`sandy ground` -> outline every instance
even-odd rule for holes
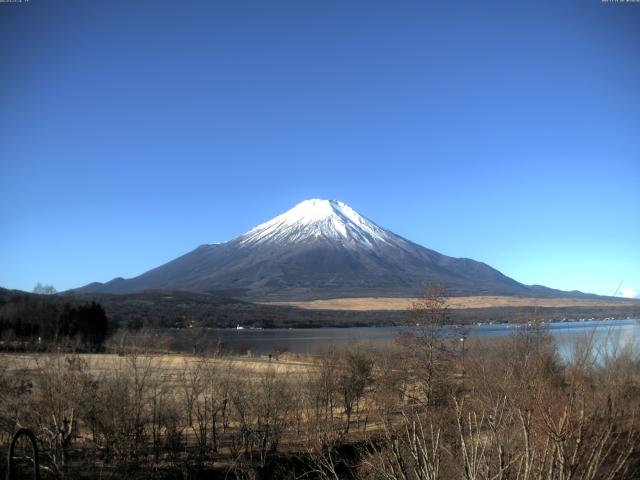
[[[496,296],[471,296],[467,297],[451,297],[446,300],[450,309],[509,307],[586,307],[600,306],[604,307],[613,306],[638,305],[639,301],[585,299],[567,298],[539,298]],[[397,298],[376,297],[372,298],[349,298],[307,301],[279,302],[269,302],[264,304],[287,305],[308,309],[327,310],[378,311],[396,311],[408,309],[416,298]]]

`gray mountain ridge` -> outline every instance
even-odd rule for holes
[[[586,296],[580,292],[566,292],[539,286],[527,286],[512,279],[486,264],[471,259],[450,257],[416,244],[381,227],[359,214],[349,206],[339,201],[314,199],[302,202],[290,210],[238,237],[224,243],[204,245],[163,265],[130,279],[117,278],[105,283],[92,283],[74,291],[80,293],[131,293],[154,289],[177,290],[206,293],[211,292],[257,301],[294,300],[359,297],[411,297],[420,295],[427,283],[440,283],[451,296],[478,295],[500,295],[545,297]]]

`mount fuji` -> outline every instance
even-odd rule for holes
[[[374,223],[340,201],[312,199],[300,203],[288,211],[238,237],[223,243],[203,245],[176,259],[131,279],[117,278],[106,283],[92,283],[74,291],[81,293],[130,293],[154,289],[217,293],[254,300],[300,300],[357,297],[409,297],[419,295],[428,282],[442,283],[449,295],[497,295],[564,296],[568,293],[537,286],[525,286],[485,264],[470,259],[449,257],[416,244]]]

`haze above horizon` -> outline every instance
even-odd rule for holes
[[[311,198],[339,199],[385,229],[443,254],[480,260],[522,283],[611,295],[623,279],[622,290],[633,296],[640,287],[640,4],[589,2],[403,2],[123,2],[32,2],[0,4],[0,201],[4,207],[0,228],[0,286],[29,290],[39,281],[63,290],[116,277],[133,277],[204,244],[227,241]]]

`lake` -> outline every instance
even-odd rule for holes
[[[225,351],[236,354],[246,354],[261,355],[278,352],[288,352],[306,354],[319,354],[332,346],[338,348],[352,342],[375,346],[390,345],[406,327],[354,327],[350,328],[283,329],[209,329],[199,343],[221,343]],[[638,347],[640,336],[640,320],[631,319],[621,320],[593,320],[558,322],[547,324],[549,331],[556,341],[560,355],[564,358],[571,358],[577,343],[591,338],[597,353],[610,353],[629,346]],[[502,323],[466,326],[462,329],[448,326],[443,328],[445,335],[462,336],[464,331],[469,338],[507,336],[526,326]],[[182,350],[189,350],[189,342],[179,334],[176,338],[176,347]]]

